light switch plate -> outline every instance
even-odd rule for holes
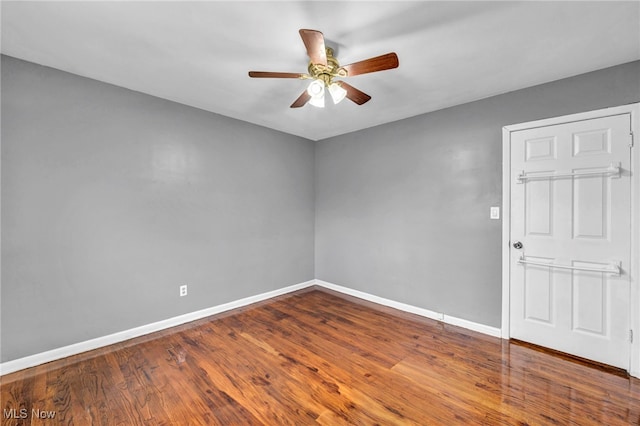
[[[491,208],[490,206],[490,219],[494,219],[495,220],[500,219],[500,207],[496,206],[492,206]]]

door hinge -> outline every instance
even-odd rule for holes
[[[629,339],[630,343],[633,343],[633,331],[631,328],[629,331]]]
[[[630,131],[630,138],[629,147],[634,147],[634,135],[633,131]]]

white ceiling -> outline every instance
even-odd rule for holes
[[[361,1],[319,2],[16,2],[2,1],[2,53],[296,135],[318,140],[518,89],[640,59],[640,1],[632,2],[434,2],[365,2]],[[349,78],[347,82],[372,96],[372,100],[360,107],[347,100],[320,110],[310,105],[297,109],[288,108],[309,83],[301,80],[249,79],[248,70],[306,72],[308,59],[298,31],[301,27],[323,31],[328,46],[333,46],[342,65],[393,51],[398,54],[400,65],[397,69]]]

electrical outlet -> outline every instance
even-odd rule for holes
[[[187,295],[187,285],[181,285],[179,288],[179,293],[180,297],[182,297]]]

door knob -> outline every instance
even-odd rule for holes
[[[513,244],[513,247],[516,249],[521,249],[523,248],[523,244],[519,241],[515,241]]]

